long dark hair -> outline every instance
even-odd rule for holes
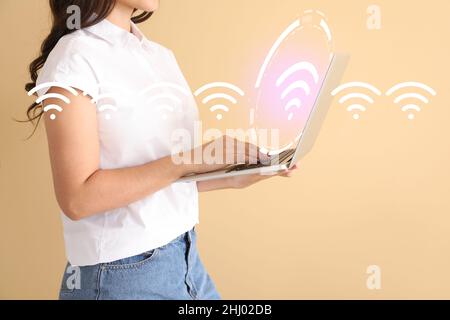
[[[107,17],[111,12],[116,4],[116,0],[49,0],[53,23],[50,33],[42,43],[39,56],[29,64],[29,71],[32,80],[24,86],[27,93],[35,87],[38,76],[38,72],[44,65],[50,53],[62,37],[77,30],[68,28],[67,21],[72,13],[68,13],[69,6],[78,6],[81,14],[80,21],[80,27],[85,28],[97,24]],[[37,120],[32,136],[36,129],[44,112],[41,104],[33,103],[28,108],[26,113],[28,120],[24,121],[33,123]],[[152,14],[152,12],[144,12],[132,17],[132,21],[137,24],[146,21]]]

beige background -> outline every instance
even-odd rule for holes
[[[334,32],[337,50],[352,52],[353,58],[344,80],[368,81],[385,91],[398,82],[412,80],[425,82],[438,90],[438,95],[420,114],[416,121],[410,123],[390,98],[381,97],[360,122],[354,122],[343,106],[335,102],[313,152],[302,163],[300,172],[291,180],[274,180],[243,191],[226,191],[201,195],[200,247],[203,259],[224,298],[389,298],[450,298],[450,124],[450,94],[448,78],[450,73],[450,2],[446,0],[377,0],[383,13],[382,31],[369,31],[366,27],[366,9],[372,2],[363,0],[285,0],[281,1],[257,0],[162,0],[160,12],[141,27],[150,38],[174,50],[192,89],[207,82],[221,80],[234,82],[247,90],[251,89],[259,67],[270,47],[281,31],[303,11],[310,8],[324,11]],[[28,78],[27,68],[48,30],[49,14],[45,0],[1,0],[0,5],[1,70],[0,149],[0,298],[56,298],[65,261],[61,225],[53,192],[44,129],[40,128],[32,140],[24,141],[31,127],[13,122],[12,117],[23,118],[25,108],[31,101],[22,89]],[[366,267],[374,263],[382,268],[382,290],[372,292],[366,288]],[[249,105],[242,105],[234,111],[234,120],[246,118]],[[210,111],[201,109],[206,120]]]

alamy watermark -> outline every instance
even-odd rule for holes
[[[81,289],[81,271],[80,267],[76,266],[71,266],[71,265],[67,267],[66,272],[69,275],[66,280],[66,285],[67,289],[72,290],[78,289],[77,290]]]
[[[69,30],[80,30],[81,28],[81,10],[79,6],[75,5],[72,5],[67,7],[66,13],[69,15],[66,21],[66,25]]]
[[[198,164],[217,165],[241,163],[255,164],[259,161],[269,159],[269,155],[272,162],[278,155],[278,151],[270,154],[268,150],[256,147],[271,145],[273,150],[282,149],[280,143],[279,130],[275,129],[226,129],[225,132],[215,128],[208,129],[203,131],[201,121],[196,121],[193,131],[182,128],[174,130],[171,135],[172,151],[172,160],[175,165],[188,164]]]
[[[369,290],[381,290],[381,268],[377,265],[370,265],[369,267],[368,265],[366,272],[368,275],[366,282],[366,285]]]
[[[381,30],[382,26],[382,17],[381,10],[380,6],[376,5],[370,5],[367,9],[368,18],[367,19],[367,28],[370,30]]]

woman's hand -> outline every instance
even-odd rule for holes
[[[228,182],[231,188],[238,189],[243,189],[251,186],[259,182],[275,177],[282,177],[289,178],[293,176],[295,170],[298,170],[296,165],[290,169],[283,170],[283,171],[272,174],[260,174],[246,175],[230,177]]]
[[[275,177],[284,177],[288,178],[293,176],[294,172],[298,169],[297,165],[296,165],[290,169],[287,169],[283,171],[272,174],[261,174],[247,175],[237,176],[226,178],[214,180],[197,182],[197,185],[199,192],[205,192],[218,190],[225,189],[243,189],[251,186],[259,182]]]
[[[220,138],[205,144],[193,150],[175,155],[174,162],[180,162],[184,169],[185,174],[199,174],[223,169],[234,164],[255,164],[259,162],[264,163],[270,160],[269,156],[261,152],[257,146],[247,142],[243,142],[228,136],[224,136]]]

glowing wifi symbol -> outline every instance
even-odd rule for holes
[[[275,85],[279,88],[286,82],[288,78],[299,72],[306,71],[311,75],[315,84],[317,85],[319,81],[319,74],[317,70],[313,64],[309,62],[302,61],[294,64],[283,72],[277,80]],[[292,82],[282,91],[281,95],[281,99],[284,100],[290,96],[291,96],[291,93],[299,89],[303,91],[307,97],[311,94],[311,87],[306,81],[302,80],[297,80]],[[290,111],[293,108],[301,109],[302,103],[300,98],[297,96],[290,99],[285,105],[284,110],[289,113],[288,118],[289,121],[293,119],[294,113]]]
[[[183,101],[177,94],[181,94],[183,97],[187,97],[192,96],[189,90],[182,86],[178,84],[170,82],[158,82],[160,83],[153,84],[144,89],[139,95],[142,96],[147,94],[158,89],[158,93],[157,93],[146,100],[146,104],[150,106],[155,108],[160,113],[163,120],[167,120],[169,113],[173,113],[177,108],[180,109],[182,105]]]
[[[395,98],[394,102],[397,104],[402,104],[401,110],[404,112],[408,112],[408,120],[414,120],[416,116],[414,112],[421,112],[421,107],[416,102],[421,102],[427,104],[430,102],[428,98],[421,94],[414,92],[409,92],[400,95]],[[396,85],[387,91],[386,95],[390,96],[399,91],[403,89],[413,88],[416,89],[421,89],[433,96],[437,95],[436,91],[430,87],[422,83],[416,82],[405,82]],[[404,103],[404,101],[409,101],[412,103]]]
[[[96,97],[92,99],[91,98],[91,103],[100,105],[98,109],[100,113],[105,113],[106,111],[105,118],[106,120],[110,120],[112,117],[112,113],[117,112],[118,108],[113,104],[108,101],[114,101],[115,104],[116,101],[113,95],[109,94],[101,94]],[[99,102],[103,100],[105,100],[109,103],[100,104]]]
[[[314,24],[313,26],[317,29],[318,29],[324,32],[327,37],[328,42],[331,43],[333,39],[331,29],[328,24],[326,17],[324,13],[318,10],[307,10],[302,14],[304,14],[303,21],[305,23],[314,23],[314,19],[313,15],[316,14],[320,17],[320,22],[318,25]]]
[[[78,92],[71,87],[57,82],[48,82],[39,85],[34,88],[28,92],[28,96],[31,96],[37,93],[41,90],[50,89],[48,88],[56,87],[61,88],[66,90],[75,96],[78,96]],[[61,94],[55,93],[47,93],[49,94],[44,94],[39,97],[36,101],[37,104],[41,104],[48,99],[58,99],[62,101],[67,104],[70,104],[70,99],[65,96]],[[63,109],[61,106],[54,104],[49,104],[44,107],[44,111],[45,113],[53,111],[50,116],[51,121],[56,119],[56,114],[54,111],[57,111],[59,113],[63,111]]]
[[[370,104],[374,104],[374,99],[370,96],[364,93],[358,92],[353,92],[348,94],[341,97],[339,101],[340,104],[345,104],[347,103],[351,104],[347,107],[347,111],[353,114],[353,119],[358,121],[361,117],[361,113],[367,111],[366,103]],[[381,91],[372,85],[362,82],[350,82],[340,86],[334,90],[331,94],[335,96],[344,91],[348,89],[354,89],[356,88],[361,89],[365,89],[378,96],[381,96]],[[355,101],[354,103],[351,101]]]
[[[238,101],[235,97],[229,94],[221,92],[218,92],[207,95],[204,99],[203,97],[202,103],[205,105],[213,104],[209,109],[213,114],[218,111],[229,112],[230,110],[229,106],[226,104],[230,103],[236,105]],[[194,96],[198,97],[209,90],[216,89],[227,89],[234,94],[237,94],[241,96],[245,95],[244,91],[238,87],[232,84],[225,82],[214,82],[205,85],[195,91]],[[216,119],[220,121],[223,119],[223,114],[219,112],[216,115]],[[217,103],[216,101],[221,101]]]
[[[333,35],[330,27],[327,21],[327,17],[322,11],[316,10],[307,10],[303,12],[303,16],[301,19],[303,24],[302,29],[306,25],[312,25],[313,28],[322,32],[327,36],[328,46],[331,52],[334,51],[333,48],[334,47],[333,42]],[[330,53],[330,61],[333,57],[333,53]],[[321,20],[319,23],[317,19]]]

